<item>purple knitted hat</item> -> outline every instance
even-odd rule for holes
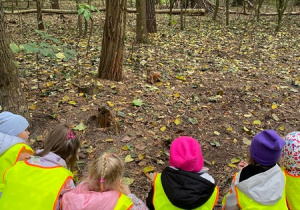
[[[185,136],[183,136],[178,138],[173,141],[170,147],[170,157],[169,161],[171,166],[187,171],[194,172],[198,172],[202,169],[204,162],[200,145],[197,140],[191,137]]]
[[[263,166],[271,166],[277,163],[281,155],[281,151],[285,143],[283,139],[273,130],[264,130],[259,133],[253,137],[250,148],[250,152],[251,156],[255,162]]]

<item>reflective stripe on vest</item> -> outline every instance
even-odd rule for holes
[[[23,152],[29,152],[27,153],[32,154],[34,153],[30,146],[29,146],[24,143],[18,143],[20,144],[16,144],[13,146],[0,156],[0,192],[2,192],[4,188],[3,177],[5,171],[16,163],[22,151]]]
[[[130,198],[127,196],[121,193],[120,193],[118,201],[114,209],[115,210],[127,210],[132,209],[130,208],[134,205],[133,204]]]
[[[170,209],[175,210],[180,210],[182,209],[175,206],[170,202],[165,193],[161,182],[161,173],[157,173],[155,179],[154,178],[153,188],[154,186],[153,195],[153,203],[155,210],[166,210]],[[206,203],[205,203],[201,206],[197,208],[194,209],[196,210],[212,210],[216,203],[218,199],[219,195],[219,189],[217,185],[212,195]]]
[[[290,210],[299,210],[300,208],[300,193],[299,195],[300,189],[300,176],[294,176],[290,174],[285,170],[286,178],[286,197],[288,206]]]
[[[65,183],[68,179],[72,179],[72,173],[66,169],[61,166],[51,167],[44,167],[31,164],[25,160],[18,162],[12,167],[7,170],[4,175],[4,181],[5,187],[2,196],[0,200],[0,209],[11,210],[23,209],[38,210],[42,209],[47,210],[55,209],[61,190]]]
[[[288,210],[285,197],[285,189],[283,189],[283,191],[281,199],[276,203],[272,205],[263,205],[253,200],[248,197],[235,186],[234,189],[236,194],[237,200],[238,206],[239,204],[240,209],[247,210]]]

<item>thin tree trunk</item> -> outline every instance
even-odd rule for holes
[[[230,25],[229,24],[229,0],[226,0],[226,26]]]
[[[100,59],[100,63],[98,71],[98,76],[103,79],[106,79],[118,81],[122,80],[123,55],[124,45],[125,28],[126,22],[126,10],[127,0],[106,0],[106,14],[103,35],[101,54]]]
[[[40,0],[36,0],[37,14],[38,29],[40,30],[44,30],[44,26],[42,17],[41,4]]]
[[[136,33],[136,41],[139,43],[147,43],[148,41],[148,37],[146,19],[146,1],[144,0],[136,0],[137,19],[136,24],[137,22]]]
[[[59,0],[50,0],[52,10],[53,9],[60,9],[59,2]]]
[[[217,15],[218,14],[219,6],[220,1],[218,0],[216,0],[215,11],[214,10],[213,20],[216,21]]]
[[[13,61],[15,59],[13,54],[9,46],[10,41],[10,37],[6,31],[6,27],[5,22],[2,1],[0,1],[0,112],[5,110],[20,114],[28,118],[29,114],[26,100],[20,82],[17,68]]]
[[[150,33],[157,33],[156,19],[155,12],[155,0],[146,0],[146,7],[147,23],[147,32]]]

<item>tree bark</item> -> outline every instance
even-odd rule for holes
[[[155,0],[146,0],[146,8],[147,28],[147,32],[150,33],[157,33],[156,17],[155,14]]]
[[[213,20],[216,21],[217,16],[219,8],[219,5],[220,1],[218,0],[216,0],[215,9],[213,17]]]
[[[139,43],[147,43],[148,41],[148,37],[146,19],[146,1],[144,0],[136,0],[136,9],[137,13],[136,24],[136,41]]]
[[[226,4],[226,26],[230,25],[229,24],[229,0],[225,0]]]
[[[123,55],[124,45],[124,40],[126,20],[126,8],[127,0],[116,0],[112,1],[110,0],[106,0],[106,14],[103,34],[101,54],[100,59],[100,63],[98,73],[99,78],[113,80],[118,81],[122,80]]]
[[[44,26],[42,16],[41,4],[40,0],[36,0],[37,13],[37,17],[38,29],[40,30],[44,30]]]
[[[6,31],[6,27],[5,22],[2,1],[0,1],[0,111],[6,110],[9,111],[20,114],[26,117],[29,117],[29,114],[27,104],[20,82],[17,68],[13,61],[14,61],[14,57],[13,53],[10,49],[9,45],[10,41],[10,37]]]
[[[60,9],[59,2],[59,0],[50,0],[52,10],[53,9]]]

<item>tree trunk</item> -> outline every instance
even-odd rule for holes
[[[0,1],[0,111],[6,110],[9,111],[20,114],[26,117],[29,117],[29,114],[27,104],[20,82],[17,68],[13,61],[14,61],[14,56],[9,46],[10,41],[10,37],[6,31],[6,27],[4,17],[2,1]]]
[[[229,24],[229,0],[226,0],[226,26],[230,25]]]
[[[136,41],[139,43],[147,43],[148,41],[148,37],[146,19],[146,1],[144,0],[136,0],[136,6],[137,16],[136,25],[137,23],[136,30]]]
[[[147,23],[147,32],[150,33],[157,33],[156,19],[155,12],[155,0],[146,0],[146,7]]]
[[[50,0],[52,10],[53,9],[60,9],[59,4],[59,0]]]
[[[217,16],[219,8],[219,5],[220,1],[218,0],[216,0],[215,9],[213,17],[213,20],[216,21]]]
[[[42,17],[41,4],[40,0],[36,0],[37,14],[38,29],[40,30],[44,30],[44,26]]]
[[[98,76],[103,79],[106,79],[118,81],[122,80],[123,53],[124,47],[124,40],[126,20],[126,10],[127,0],[106,0],[106,14],[103,34],[101,54],[100,59],[100,63],[98,71]]]

